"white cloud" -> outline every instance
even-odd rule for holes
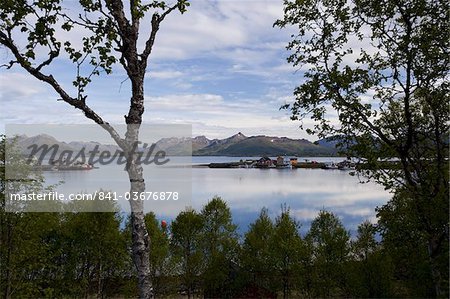
[[[19,99],[25,99],[31,96],[36,95],[45,91],[45,89],[41,82],[27,74],[14,72],[2,72],[0,74],[1,78],[0,83],[0,93],[2,102],[14,100]]]
[[[183,123],[194,123],[194,132],[212,137],[224,138],[239,131],[245,131],[247,135],[283,135],[295,138],[309,137],[298,129],[299,124],[289,120],[289,112],[277,110],[282,104],[293,101],[291,94],[299,74],[292,75],[295,70],[285,62],[286,53],[284,47],[289,39],[289,31],[271,27],[276,19],[283,16],[283,1],[258,0],[254,1],[193,1],[187,13],[181,15],[175,11],[161,24],[146,76],[146,91],[151,92],[146,98],[146,110],[143,122]],[[12,112],[3,122],[88,122],[80,112],[61,102],[53,103],[57,97],[53,91],[40,82],[23,73],[11,78],[5,73],[2,78],[6,87],[3,91],[3,99],[16,101],[27,98],[27,106],[8,105],[4,108]],[[130,84],[121,68],[117,65],[114,75],[98,79],[94,77],[94,83],[88,87],[88,104],[107,121],[122,123],[129,106]],[[67,61],[59,60],[52,73],[74,92],[71,82],[75,73],[75,67]],[[74,30],[69,33],[58,32],[59,36],[67,37],[74,41],[83,38],[85,31]],[[140,34],[143,41],[149,32],[148,19],[144,19],[141,28],[145,31]],[[70,4],[70,13],[76,14],[75,4]],[[311,122],[306,119],[304,123],[309,126]]]
[[[291,211],[293,217],[302,220],[306,220],[306,221],[314,219],[318,214],[320,210],[316,209],[303,208],[301,209],[296,209]]]
[[[145,76],[146,76],[146,78],[166,79],[170,79],[177,78],[183,75],[183,73],[179,71],[173,70],[163,70],[159,71],[148,71]]]
[[[261,1],[193,1],[187,13],[170,15],[161,26],[157,39],[154,55],[157,59],[180,59],[208,55],[213,55],[233,61],[238,61],[250,56],[245,54],[259,54],[256,52],[251,53],[237,49],[251,47],[260,50],[267,50],[278,51],[284,46],[290,33],[272,27],[273,23],[282,16],[283,10],[282,1],[259,0]]]
[[[249,135],[258,135],[263,134],[277,136],[288,136],[294,138],[299,138],[308,137],[298,129],[298,124],[290,120],[288,114],[284,111],[278,111],[279,104],[273,104],[273,99],[268,98],[254,99],[226,99],[222,96],[214,94],[175,94],[171,95],[159,96],[154,97],[150,96],[146,96],[146,104],[149,108],[144,119],[151,121],[160,120],[170,123],[192,123],[193,127],[194,133],[198,135],[205,135],[209,137],[215,137],[224,138],[241,131]]]

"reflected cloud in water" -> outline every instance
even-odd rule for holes
[[[365,220],[375,221],[375,208],[387,202],[391,195],[381,187],[373,183],[361,184],[356,176],[350,176],[348,172],[337,170],[307,169],[224,169],[192,168],[192,201],[167,202],[162,205],[152,208],[159,217],[169,220],[173,218],[187,206],[191,206],[199,210],[215,195],[222,197],[229,205],[233,213],[234,221],[239,227],[240,232],[246,231],[249,224],[257,218],[261,209],[267,207],[271,216],[275,217],[280,213],[282,204],[286,204],[291,210],[292,214],[302,225],[302,232],[307,231],[310,222],[318,213],[322,209],[329,210],[337,214],[349,230],[354,231],[359,223]],[[126,174],[120,167],[111,165],[85,172],[45,173],[48,184],[64,179],[64,184],[57,188],[62,192],[93,192],[98,189],[111,190],[120,193],[127,192],[129,187]],[[146,176],[147,190],[159,183]],[[120,205],[125,211],[129,210],[128,202],[121,200]],[[202,163],[207,158],[202,157]]]

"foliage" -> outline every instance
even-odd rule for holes
[[[200,283],[200,279],[203,269],[203,258],[201,238],[204,224],[203,218],[193,209],[188,209],[180,213],[173,222],[171,226],[172,236],[170,241],[173,256],[178,266],[177,269],[181,277],[182,288],[185,289],[189,299],[201,286]]]
[[[230,296],[231,288],[231,276],[237,264],[236,258],[238,255],[238,243],[236,230],[236,226],[232,222],[232,217],[231,212],[226,202],[219,197],[216,196],[203,207],[201,214],[204,224],[202,234],[202,243],[203,257],[205,261],[205,269],[203,273],[203,283],[204,293],[206,297],[223,296]]]
[[[173,11],[184,13],[189,5],[188,0],[178,0],[170,6],[163,1],[156,0],[146,3],[140,0],[131,0],[127,6],[120,0],[81,0],[76,4],[72,1],[50,0],[25,0],[15,1],[8,0],[0,2],[0,44],[6,48],[13,58],[2,66],[9,69],[17,65],[29,74],[53,89],[58,95],[60,100],[83,112],[86,117],[102,127],[125,153],[131,192],[141,193],[145,191],[142,166],[137,162],[138,154],[132,149],[139,137],[139,129],[144,111],[144,80],[149,57],[151,53],[162,21]],[[127,130],[123,137],[91,107],[87,100],[87,87],[94,77],[103,73],[110,74],[116,62],[120,64],[131,83],[130,107],[125,119]],[[152,286],[150,276],[151,270],[146,227],[143,210],[143,202],[130,200],[132,229],[132,254],[138,274],[139,297],[150,298]],[[61,58],[72,62],[77,74],[71,83],[75,90],[69,88],[62,78],[55,70],[55,61]],[[147,14],[150,18],[150,33],[142,40],[141,22]],[[70,40],[70,30],[80,30],[80,39]],[[77,6],[76,16],[71,9],[73,4]],[[137,45],[143,43],[143,49]]]
[[[432,276],[430,276],[431,268],[428,241],[428,233],[421,228],[422,222],[416,218],[417,214],[410,211],[415,206],[411,203],[414,199],[407,193],[399,192],[395,194],[394,199],[384,206],[378,209],[379,221],[378,228],[382,237],[382,244],[384,249],[391,257],[395,270],[394,274],[401,288],[405,290],[404,296],[427,297],[434,296],[434,285]],[[436,256],[436,263],[442,276],[442,292],[445,294],[448,290],[448,271],[449,263],[448,254],[440,254]],[[448,253],[448,242],[442,242],[440,250],[443,253]],[[435,213],[436,217],[441,213]]]
[[[0,211],[0,262],[2,266],[0,272],[0,288],[2,296],[6,298],[15,297],[39,298],[44,297],[79,296],[83,294],[112,295],[119,290],[115,286],[118,280],[122,280],[127,259],[127,254],[123,235],[120,229],[121,218],[118,213],[58,213],[11,211],[5,204],[5,185],[12,183],[14,192],[39,192],[50,191],[44,185],[43,177],[38,171],[31,171],[30,166],[15,148],[13,143],[2,138],[0,151],[1,165],[2,204]],[[22,180],[6,181],[4,164],[17,170]],[[69,203],[66,210],[77,211],[77,203]],[[116,209],[112,205],[111,210]]]
[[[283,298],[289,298],[293,289],[298,285],[300,260],[302,259],[303,254],[302,249],[303,245],[299,233],[300,224],[291,217],[289,209],[284,208],[280,216],[276,218],[273,235],[270,241],[270,250],[272,261],[274,264],[274,276],[275,280],[281,287]]]
[[[252,288],[254,294],[277,294],[292,297],[418,297],[426,296],[432,282],[427,274],[426,252],[407,247],[411,242],[406,239],[414,236],[405,235],[405,240],[392,240],[390,234],[378,242],[374,225],[366,222],[359,226],[355,240],[350,242],[349,235],[336,216],[323,210],[312,222],[311,227],[303,240],[298,233],[299,224],[285,208],[273,222],[265,208],[249,228],[241,245],[237,241],[237,235],[228,217],[219,217],[230,213],[222,200],[215,198],[203,208],[204,215],[191,209],[181,212],[172,223],[171,231],[162,228],[153,213],[146,214],[147,225],[153,241],[152,262],[156,296],[176,296],[187,293],[190,298],[199,295],[225,297],[232,297]],[[9,297],[137,297],[137,285],[129,280],[137,275],[128,253],[130,228],[117,213],[22,213],[15,218],[14,229],[10,235],[2,235],[1,258],[2,267],[0,287],[3,296],[8,298],[5,292],[9,277]],[[209,226],[219,230],[206,229],[204,216],[211,218]],[[4,217],[13,214],[0,211],[0,216]],[[235,252],[241,247],[240,260]],[[8,249],[15,253],[7,258]],[[218,225],[219,219],[226,220]],[[226,248],[234,250],[231,254]]]
[[[357,0],[295,1],[285,0],[285,18],[274,23],[280,27],[295,26],[297,31],[287,48],[293,52],[287,60],[304,71],[305,81],[294,90],[296,101],[283,107],[291,110],[293,120],[301,120],[309,116],[315,121],[315,125],[307,131],[323,136],[338,136],[342,148],[348,156],[361,158],[366,164],[362,174],[382,184],[396,195],[388,205],[395,206],[404,205],[403,209],[384,208],[399,214],[395,216],[417,222],[412,226],[418,234],[425,237],[420,250],[429,251],[429,277],[433,282],[434,295],[445,297],[448,293],[448,263],[442,264],[441,260],[448,255],[449,229],[448,144],[450,112],[449,106],[450,86],[448,79],[450,72],[450,50],[448,44],[450,28],[448,1],[440,0],[375,1]],[[335,111],[338,121],[333,121],[329,114]],[[400,167],[387,167],[397,160]],[[393,225],[387,225],[383,229],[391,229]],[[380,217],[386,217],[387,213],[380,213]],[[411,200],[400,200],[402,196]],[[383,220],[389,221],[394,217],[390,217]]]
[[[227,203],[217,196],[204,206],[200,214],[191,208],[183,211],[174,219],[170,228],[161,225],[153,212],[144,216],[151,241],[151,262],[155,296],[177,296],[184,293],[191,297],[201,295],[208,297],[233,297],[251,290],[260,296],[278,294],[287,297],[430,297],[434,295],[428,254],[426,250],[427,236],[416,227],[421,224],[404,209],[410,209],[408,193],[398,193],[396,198],[377,212],[382,216],[377,226],[365,221],[359,226],[353,241],[337,216],[327,211],[320,211],[303,240],[299,233],[300,224],[292,215],[286,206],[273,221],[267,209],[262,209],[260,216],[249,226],[241,245]],[[128,253],[130,249],[131,221],[125,222],[115,206],[109,203],[112,212],[95,213],[40,213],[6,212],[3,204],[0,213],[0,292],[4,298],[107,297],[137,297],[138,291],[135,279],[137,272]],[[448,265],[448,258],[440,256],[439,263],[442,273]],[[4,171],[1,171],[1,184],[5,184]],[[77,212],[76,202],[68,210]],[[0,194],[4,203],[4,188]],[[26,180],[21,188],[26,189]],[[4,157],[4,146],[0,154]]]
[[[394,279],[393,272],[392,257],[389,250],[383,247],[376,239],[377,227],[366,220],[358,226],[356,239],[351,243],[351,253],[354,257],[349,262],[347,270],[350,282],[352,286],[350,290],[351,295],[355,297],[374,298],[380,298],[392,297],[394,293],[392,292]]]
[[[15,291],[22,292],[31,296],[37,291],[24,278],[24,274],[29,272],[32,277],[37,277],[42,280],[41,270],[38,263],[27,263],[31,257],[48,263],[49,256],[40,254],[45,250],[43,247],[35,248],[41,237],[45,235],[45,230],[40,230],[35,218],[20,212],[23,206],[12,205],[11,201],[7,200],[6,195],[10,192],[18,193],[23,192],[32,192],[44,190],[43,177],[39,173],[31,171],[31,167],[25,161],[15,146],[14,140],[7,140],[5,136],[1,136],[0,145],[0,183],[1,187],[0,208],[0,263],[2,266],[0,269],[0,288],[2,296],[9,297]],[[7,176],[7,170],[14,172]],[[52,219],[45,219],[46,222],[52,222]],[[41,228],[46,225],[40,222]]]
[[[312,249],[313,271],[314,279],[321,287],[315,286],[315,289],[321,291],[315,295],[321,297],[328,297],[334,294],[345,294],[348,284],[345,269],[346,264],[349,258],[350,248],[350,236],[338,218],[332,213],[324,211],[320,211],[318,216],[312,221],[310,230],[306,237],[307,242],[311,244]]]
[[[274,224],[268,213],[268,209],[264,208],[261,211],[259,216],[254,223],[250,224],[248,231],[245,234],[244,241],[242,245],[242,250],[241,261],[243,269],[247,272],[249,276],[248,280],[260,286],[269,287],[273,288],[274,281],[273,279],[273,275],[275,267],[271,252],[272,240],[274,233]]]
[[[145,220],[151,243],[149,246],[150,250],[150,257],[151,273],[153,284],[153,294],[158,297],[168,292],[168,284],[163,281],[169,276],[172,266],[169,254],[169,233],[167,227],[162,227],[158,221],[154,213],[150,212],[145,215]]]
[[[89,292],[95,290],[98,295],[103,294],[108,294],[116,278],[123,274],[123,270],[127,260],[127,254],[124,237],[119,228],[122,220],[118,213],[67,213],[64,217],[64,224],[62,228],[64,241],[62,250],[66,253],[69,258],[65,260],[67,272],[63,274],[66,281],[79,281],[83,292]],[[74,290],[74,295],[82,292]]]
[[[59,0],[13,1],[1,1],[0,8],[0,14],[2,21],[0,25],[0,41],[13,52],[15,60],[11,60],[7,66],[11,68],[14,64],[19,64],[35,76],[42,70],[51,68],[54,61],[59,57],[68,58],[76,66],[76,76],[72,83],[77,92],[76,100],[85,101],[87,97],[86,88],[95,76],[112,73],[114,64],[119,62],[128,70],[129,57],[124,52],[126,45],[126,34],[139,29],[140,20],[144,18],[147,12],[154,11],[152,25],[151,43],[153,43],[157,28],[166,15],[175,9],[184,13],[189,5],[188,0],[179,0],[175,5],[170,7],[163,1],[153,1],[149,3],[143,3],[139,0],[131,2],[131,20],[125,20],[123,5],[120,1],[84,0],[79,2],[80,15],[76,16],[71,12],[71,6],[64,1]],[[85,33],[80,41],[76,40],[71,40],[69,32],[79,30]],[[142,54],[142,60],[145,64],[151,49],[147,48]],[[25,44],[18,47],[16,45],[21,39],[26,40]],[[61,39],[60,32],[65,32],[65,38]],[[52,80],[43,80],[52,85]],[[41,54],[47,53],[47,57]],[[123,53],[119,57],[117,53]]]

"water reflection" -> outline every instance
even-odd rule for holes
[[[359,223],[367,219],[375,221],[375,207],[385,203],[391,197],[382,187],[373,183],[361,184],[357,177],[351,176],[346,171],[313,169],[226,169],[192,168],[192,202],[171,202],[157,207],[155,211],[158,216],[170,220],[188,205],[200,210],[203,205],[216,194],[227,201],[233,212],[233,217],[241,232],[246,230],[248,225],[256,219],[262,207],[267,207],[274,218],[279,212],[283,203],[289,206],[294,216],[303,224],[302,228],[303,232],[307,230],[310,222],[317,214],[319,210],[326,209],[335,212],[341,219],[347,228],[354,231]],[[54,172],[44,173],[49,184],[62,180],[66,182],[57,188],[59,192],[93,192],[101,188],[118,192],[127,192],[129,187],[126,174],[120,166],[114,165],[108,165],[100,168],[88,171]],[[212,162],[223,162],[236,161],[236,158],[222,157],[194,157],[192,163],[197,164]],[[127,202],[122,201],[122,207],[126,212],[129,208]],[[152,180],[147,180],[148,187],[152,189]],[[331,161],[330,157],[316,160]],[[154,187],[158,182],[153,182]]]

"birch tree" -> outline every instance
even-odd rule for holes
[[[130,183],[130,191],[140,193],[145,190],[142,166],[137,163],[137,154],[133,152],[132,147],[138,140],[140,127],[144,111],[144,80],[149,58],[152,52],[157,34],[163,21],[174,11],[185,12],[189,0],[174,0],[172,4],[157,0],[145,2],[140,0],[131,0],[125,3],[121,0],[81,0],[77,3],[72,1],[54,0],[1,0],[0,5],[0,44],[10,52],[12,59],[2,65],[8,69],[19,67],[26,71],[29,75],[50,86],[57,95],[58,99],[79,110],[89,119],[103,127],[122,150],[127,158],[127,170]],[[124,70],[131,83],[131,94],[129,111],[124,115],[127,128],[126,136],[121,136],[112,125],[91,107],[86,88],[96,76],[111,73],[116,62]],[[139,298],[147,298],[151,296],[151,287],[149,256],[149,240],[144,221],[143,205],[142,201],[131,201],[132,245],[133,259],[138,272]],[[74,91],[61,84],[61,74],[51,72],[51,67],[57,59],[67,57],[72,61],[77,74],[73,80]],[[87,33],[79,42],[80,46],[59,38],[61,31],[69,32],[73,30],[82,30]],[[77,5],[77,15],[69,14],[67,5]],[[148,35],[144,36],[143,26],[150,29]]]
[[[298,1],[284,0],[284,18],[274,23],[281,27],[293,27],[296,32],[287,47],[292,52],[287,61],[304,71],[304,79],[294,91],[295,101],[284,106],[291,111],[293,120],[312,119],[314,124],[308,131],[323,137],[338,136],[348,156],[362,158],[366,169],[360,173],[382,184],[391,191],[401,195],[393,198],[390,203],[381,209],[380,216],[384,215],[383,211],[391,209],[396,218],[406,217],[417,224],[415,233],[420,234],[424,241],[423,248],[429,252],[429,263],[436,296],[447,296],[448,265],[441,268],[440,257],[448,256],[449,224],[449,188],[448,157],[450,74],[450,50],[448,42],[450,37],[449,2],[442,0],[406,0],[398,1],[340,0]],[[400,197],[406,201],[407,209],[398,209]]]

